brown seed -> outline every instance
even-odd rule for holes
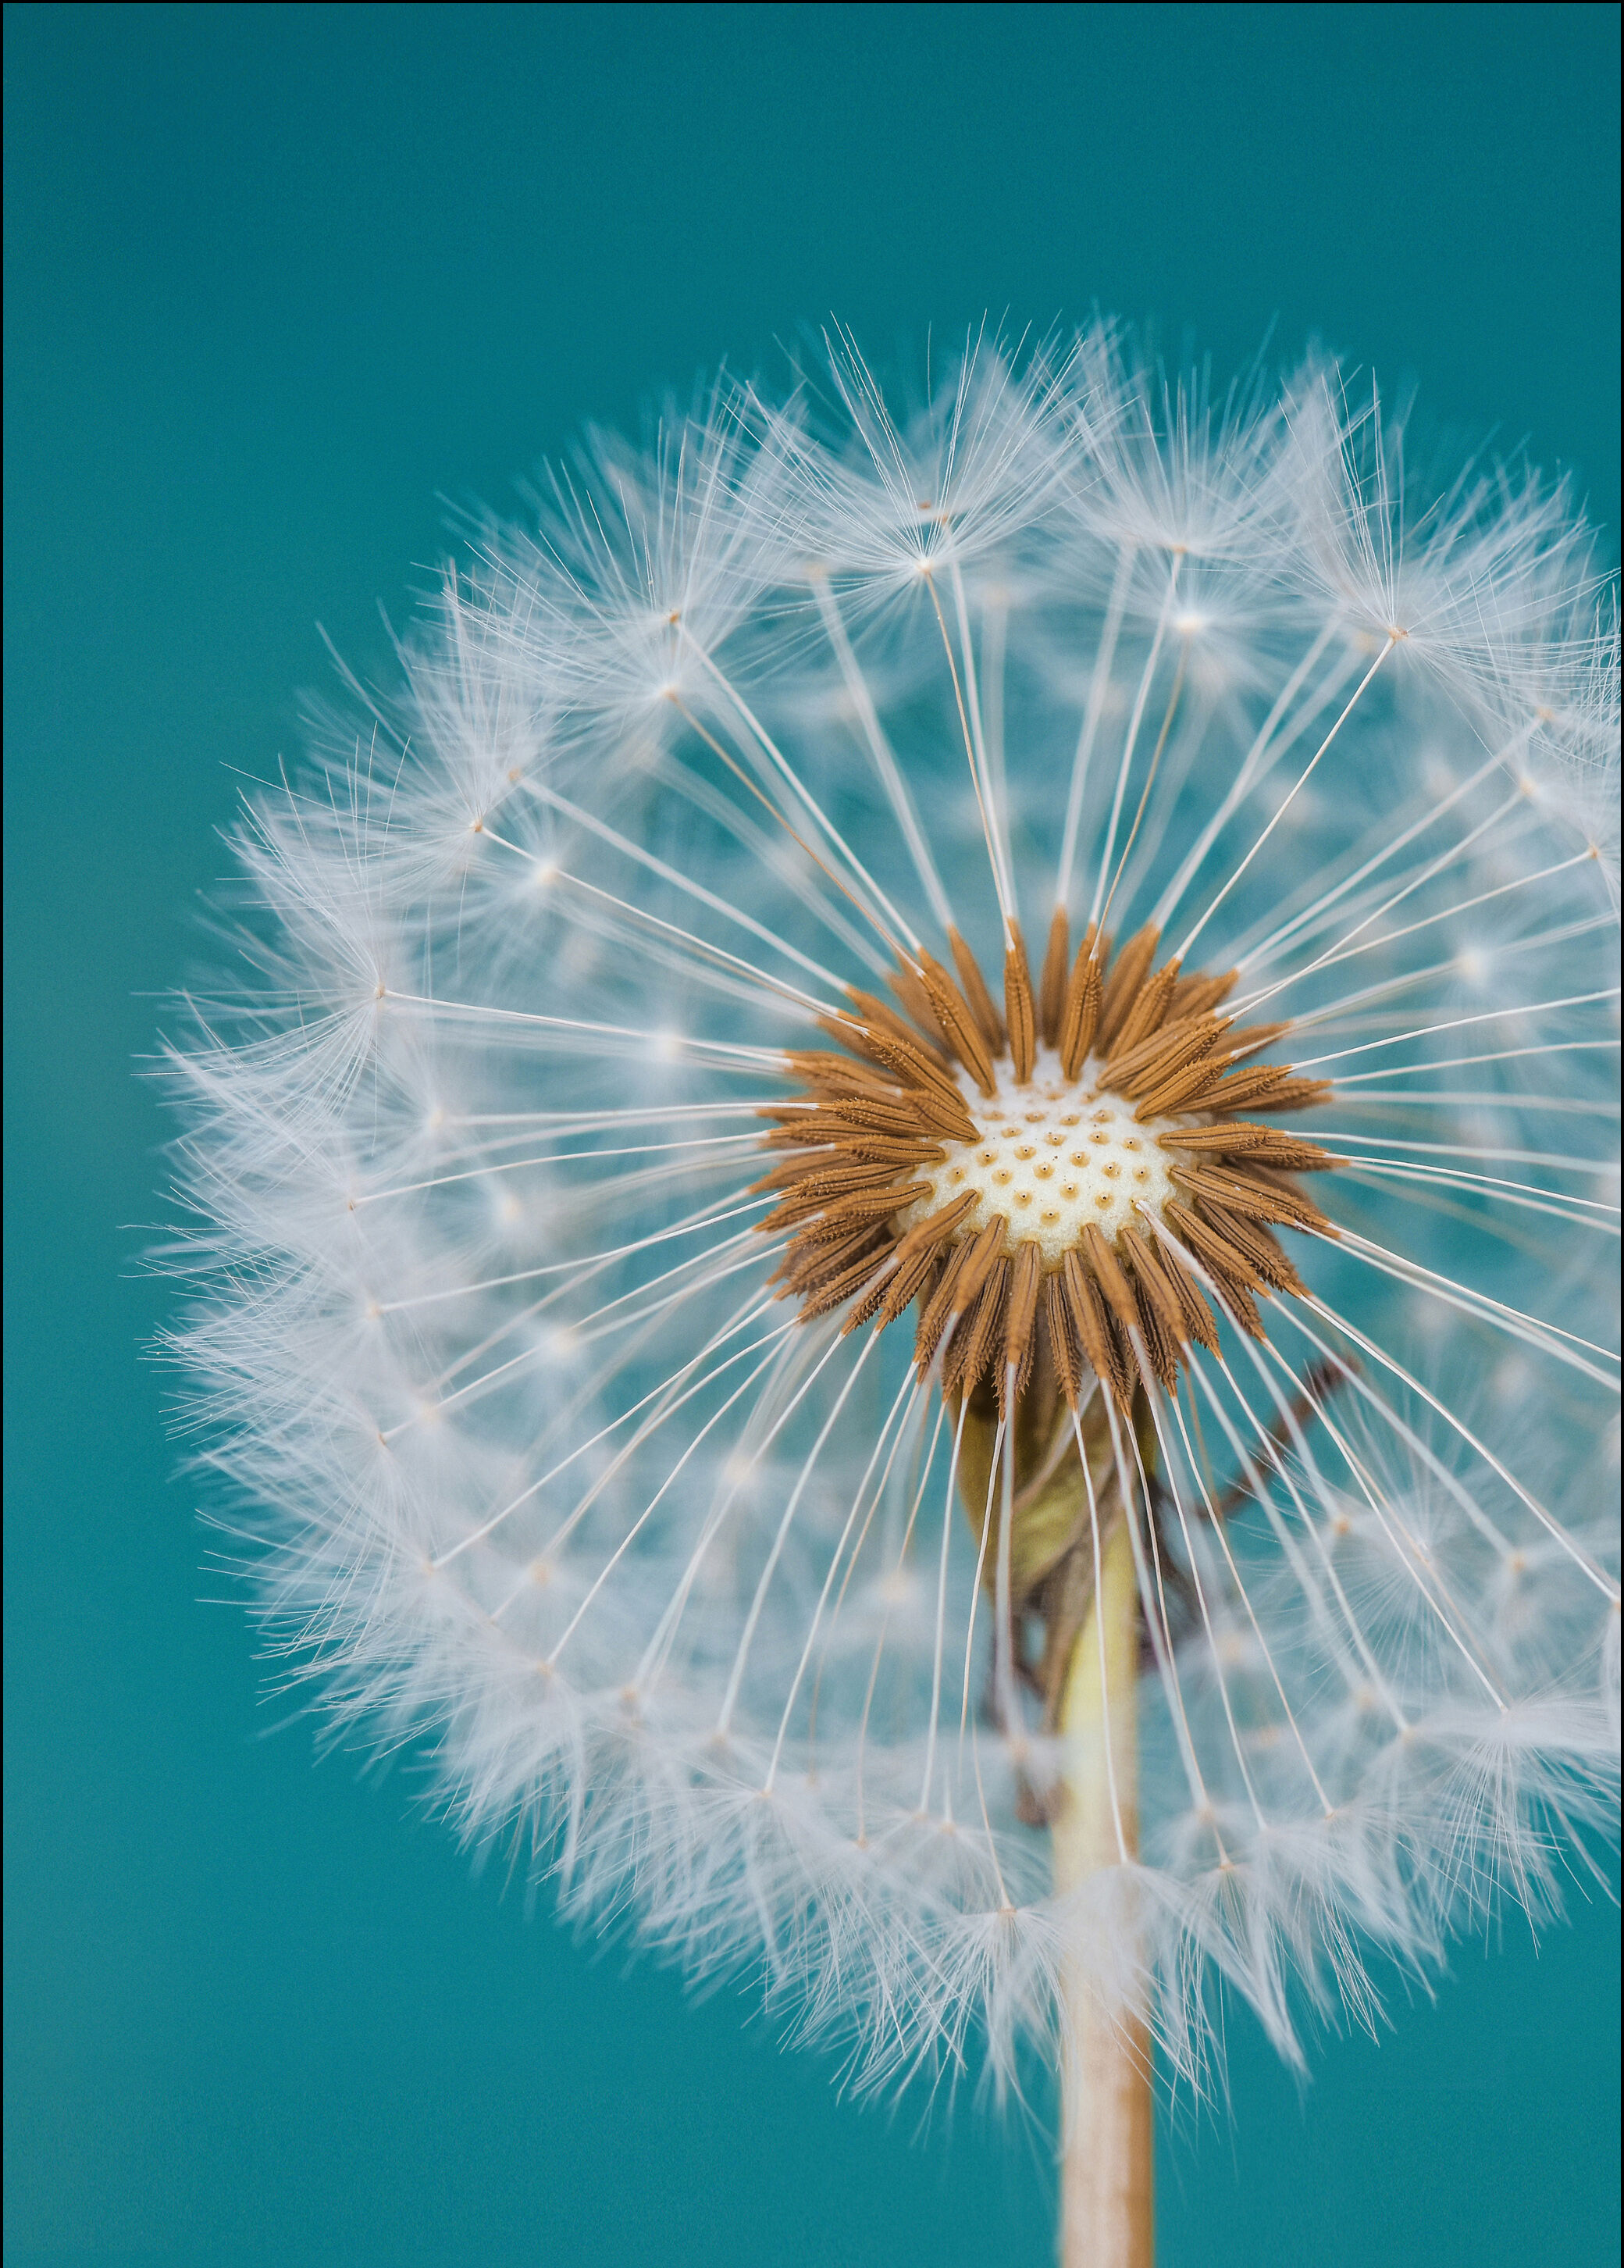
[[[946,1039],[984,1094],[990,1096],[994,1091],[992,1057],[979,1023],[964,995],[945,969],[930,954],[920,954],[921,978]]]
[[[1071,972],[1062,1013],[1060,1045],[1063,1071],[1069,1079],[1077,1079],[1094,1043],[1103,993],[1102,962],[1092,954],[1093,933],[1091,925]]]
[[[1011,924],[1011,941],[1006,952],[1004,975],[1006,1015],[1012,1065],[1017,1084],[1025,1085],[1030,1079],[1035,1059],[1036,1024],[1032,990],[1024,943],[1018,926]]]
[[[1131,1331],[1140,1325],[1140,1309],[1130,1283],[1113,1248],[1099,1227],[1091,1225],[1083,1231],[1082,1249],[1111,1307],[1126,1331]]]
[[[1067,962],[1069,946],[1069,923],[1064,909],[1057,907],[1051,920],[1039,990],[1039,1023],[1043,1041],[1051,1047],[1058,1044],[1067,989]]]
[[[1158,1032],[1165,1021],[1178,976],[1179,961],[1169,961],[1143,984],[1115,1036],[1114,1047],[1119,1050],[1131,1049]]]
[[[957,927],[949,929],[948,937],[951,954],[966,998],[987,1044],[996,1054],[1004,1043],[1003,1027],[974,957]]]
[[[1061,1273],[1069,1307],[1084,1354],[1102,1383],[1126,1409],[1132,1398],[1127,1369],[1118,1350],[1108,1312],[1097,1284],[1085,1273],[1076,1250],[1069,1250],[1064,1256]]]
[[[1056,1373],[1069,1405],[1075,1410],[1078,1403],[1083,1373],[1077,1339],[1058,1272],[1044,1277],[1040,1302]]]
[[[1155,924],[1148,924],[1120,948],[1106,983],[1096,1042],[1097,1051],[1107,1052],[1139,993],[1153,960],[1160,932]]]

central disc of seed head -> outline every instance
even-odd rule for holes
[[[1259,1296],[1302,1289],[1274,1226],[1335,1233],[1292,1177],[1340,1162],[1322,1149],[1241,1114],[1290,1112],[1323,1101],[1329,1088],[1255,1057],[1286,1026],[1241,1027],[1220,1010],[1235,973],[1183,975],[1176,961],[1155,968],[1157,932],[1145,928],[1119,947],[1089,929],[1069,968],[1066,918],[1057,913],[1035,988],[1018,932],[1008,942],[1001,1014],[963,939],[949,935],[957,977],[925,952],[900,964],[891,982],[900,1006],[853,990],[849,1012],[823,1024],[842,1050],[791,1056],[801,1094],[765,1113],[780,1162],[755,1186],[777,1197],[761,1227],[787,1239],[775,1279],[807,1320],[843,1307],[846,1331],[915,1311],[915,1359],[952,1399],[989,1387],[1003,1407],[1032,1391],[1047,1408],[1062,1395],[1074,1408],[1097,1376],[1126,1411],[1138,1392],[1172,1387],[1194,1343],[1218,1351],[1218,1314],[1260,1337]]]
[[[1003,1222],[1007,1255],[1026,1241],[1036,1247],[1045,1270],[1060,1269],[1067,1251],[1082,1248],[1084,1231],[1093,1226],[1114,1247],[1125,1231],[1160,1219],[1165,1203],[1175,1194],[1171,1172],[1178,1153],[1163,1151],[1157,1136],[1189,1123],[1177,1119],[1137,1120],[1133,1105],[1102,1086],[1103,1064],[1091,1059],[1078,1080],[1066,1079],[1056,1050],[1040,1046],[1031,1080],[1016,1085],[1007,1059],[995,1064],[995,1094],[988,1101],[972,1091],[965,1099],[976,1133],[971,1141],[945,1144],[943,1162],[922,1174],[931,1191],[900,1217],[905,1233],[972,1193],[977,1202],[952,1231],[954,1242],[971,1241],[996,1219]]]

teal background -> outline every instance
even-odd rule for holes
[[[156,1099],[131,1074],[173,985],[203,954],[195,917],[239,783],[294,748],[293,694],[329,671],[314,624],[365,667],[445,542],[443,495],[494,498],[588,417],[620,424],[719,358],[772,375],[798,323],[836,311],[881,358],[1008,311],[1018,322],[1113,308],[1233,368],[1274,326],[1282,356],[1315,335],[1394,385],[1418,372],[1433,416],[1570,468],[1609,530],[1618,525],[1617,11],[1611,7],[103,8],[15,7],[6,14],[8,1054],[7,2261],[31,2264],[727,2264],[996,2267],[1048,2259],[1052,2206],[1041,2147],[963,2109],[930,2130],[840,2103],[819,2060],[784,2055],[727,1993],[693,2009],[668,1977],[595,1961],[414,1815],[407,1774],[365,1785],[261,1697],[241,1614],[220,1604],[139,1344],[166,1304],[137,1265],[161,1177]],[[1233,2112],[1162,2138],[1163,2268],[1588,2265],[1616,2258],[1616,1921],[1580,1896],[1573,1929],[1462,1950],[1435,2004],[1399,2005],[1384,2041],[1331,2043],[1301,2095],[1242,2019],[1232,2029]]]

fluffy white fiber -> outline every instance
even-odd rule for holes
[[[524,1836],[568,1911],[633,1932],[696,1975],[753,1973],[797,2029],[839,2041],[870,2084],[979,2057],[999,2080],[1054,2026],[1062,1962],[1115,2007],[1144,1987],[1172,2066],[1197,2070],[1215,1971],[1293,2055],[1305,2012],[1371,2008],[1371,1955],[1420,1971],[1506,1894],[1539,1913],[1607,1820],[1616,1743],[1616,636],[1568,501],[1528,474],[1481,464],[1422,493],[1379,402],[1320,364],[1216,406],[1148,372],[1104,330],[1024,359],[976,346],[916,411],[897,413],[843,343],[781,406],[724,385],[643,453],[596,443],[520,527],[481,526],[402,646],[395,689],[316,722],[304,771],[254,799],[239,829],[238,964],[173,1044],[189,1307],[171,1343],[268,1647],[358,1741],[415,1749],[469,1837]],[[1240,968],[1236,999],[1292,1029],[1277,1052],[1335,1089],[1292,1126],[1352,1161],[1314,1186],[1341,1238],[1290,1240],[1311,1297],[1268,1300],[1266,1343],[1229,1330],[1155,1411],[1161,1570],[1146,1568],[1140,1854],[1058,1902],[1023,1790],[1046,1773],[1043,1734],[988,1705],[993,1616],[951,1473],[954,1414],[910,1366],[907,1333],[807,1322],[774,1292],[760,1113],[791,1092],[783,1050],[827,1046],[816,1021],[955,922],[996,973],[1004,917],[1098,917],[1116,875],[1113,929],[1156,921],[1190,968]]]

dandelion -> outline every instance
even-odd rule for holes
[[[837,2042],[857,2085],[1023,2084],[1034,2049],[1062,2073],[1065,2258],[1150,2261],[1151,2083],[1212,2084],[1214,1993],[1238,1992],[1290,2058],[1317,2017],[1372,2021],[1380,1970],[1428,1973],[1450,1934],[1511,1899],[1538,1916],[1598,1856],[1617,1747],[1615,632],[1567,499],[1524,471],[1479,465],[1429,490],[1406,462],[1402,429],[1324,364],[1216,401],[1159,379],[1101,329],[1025,358],[974,344],[942,387],[903,416],[842,340],[787,406],[722,386],[641,453],[604,442],[554,480],[526,530],[482,525],[400,650],[398,687],[313,719],[312,762],[241,822],[243,986],[198,1002],[173,1053],[193,1304],[173,1336],[273,1653],[378,1749],[414,1742],[466,1833],[527,1837],[564,1910],[634,1933],[701,1977],[748,1972],[798,2035]]]

